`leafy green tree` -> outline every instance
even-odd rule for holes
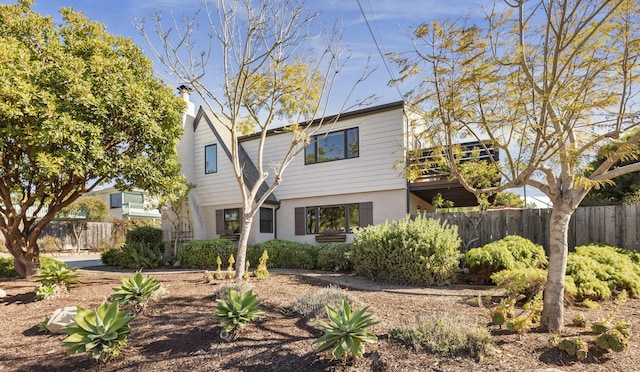
[[[322,128],[336,121],[339,115],[327,121],[323,105],[328,102],[344,65],[349,58],[347,53],[340,49],[340,32],[335,28],[328,31],[318,27],[318,14],[308,12],[295,0],[278,0],[257,2],[245,0],[228,1],[218,0],[213,4],[207,3],[191,18],[172,19],[167,22],[157,13],[152,15],[153,32],[157,37],[153,42],[144,22],[140,22],[137,26],[158,59],[180,83],[189,85],[202,99],[210,114],[225,126],[224,137],[228,137],[234,173],[241,194],[243,206],[236,264],[236,278],[240,279],[245,270],[247,244],[253,219],[265,201],[282,182],[284,170],[309,143],[312,136]],[[281,119],[293,124],[283,129],[291,135],[289,145],[278,164],[263,164],[263,152],[267,139],[267,130],[277,124]],[[252,183],[245,179],[238,137],[259,130],[257,163],[258,179]],[[208,39],[201,41],[198,27],[201,21],[209,25]],[[311,50],[311,46],[326,41],[319,54]],[[362,75],[349,92],[367,76],[366,66]],[[267,190],[259,190],[267,180],[269,185]],[[207,63],[214,59],[220,64]],[[220,86],[213,87],[217,80]]]
[[[591,189],[585,198],[583,202],[589,205],[608,205],[624,203],[637,204],[638,196],[640,192],[640,173],[635,172],[622,175],[612,179],[610,183]],[[600,167],[607,159],[607,154],[619,150],[616,141],[601,148],[595,158],[586,169],[585,173],[588,177],[592,171]],[[638,161],[637,156],[631,156],[626,160],[618,160],[611,168],[615,168],[630,165]],[[637,150],[640,154],[640,144],[636,144]],[[620,140],[627,141],[629,136],[625,136]]]
[[[541,326],[555,333],[564,328],[564,282],[568,250],[568,227],[571,216],[590,189],[607,183],[613,178],[640,170],[640,162],[615,167],[617,161],[627,161],[637,155],[640,132],[634,130],[638,124],[638,113],[633,105],[638,93],[640,42],[640,13],[637,2],[632,0],[606,0],[508,1],[484,13],[485,25],[479,25],[470,18],[419,25],[411,34],[415,49],[392,57],[402,70],[400,80],[407,81],[419,75],[418,83],[408,96],[423,117],[423,126],[415,128],[424,143],[440,146],[451,171],[467,190],[478,193],[497,192],[514,187],[533,186],[548,196],[554,205],[550,221],[549,264]],[[474,188],[456,158],[452,145],[470,138],[501,151],[500,161],[489,159],[501,176],[499,185],[483,188]],[[617,149],[603,153],[606,159],[587,176],[584,171],[587,162],[600,147],[613,141],[617,142]],[[618,140],[628,133],[626,140]]]
[[[33,0],[23,0],[14,4],[0,5],[0,155],[0,227],[8,249],[14,257],[16,271],[23,277],[31,276],[39,260],[38,237],[45,226],[64,208],[99,184],[114,182],[119,189],[138,187],[156,193],[174,182],[179,170],[176,152],[177,141],[182,132],[180,122],[184,104],[154,74],[150,61],[131,40],[109,34],[102,24],[91,21],[71,8],[61,8],[63,22],[57,25],[52,17],[40,15],[31,10]]]

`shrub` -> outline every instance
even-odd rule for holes
[[[127,245],[133,243],[144,243],[152,246],[163,245],[163,233],[161,229],[148,226],[142,226],[140,227],[136,227],[126,233],[125,244]]]
[[[117,301],[110,305],[104,302],[95,312],[80,306],[77,307],[78,314],[73,317],[76,323],[70,326],[63,328],[64,332],[70,334],[62,341],[65,346],[71,346],[67,354],[73,354],[85,352],[90,352],[92,357],[99,362],[106,363],[112,358],[120,355],[120,350],[126,343],[126,339],[130,331],[129,325],[134,318],[129,315],[129,311],[119,312],[118,307],[119,305]]]
[[[614,291],[627,290],[631,296],[637,297],[640,292],[640,264],[634,263],[632,254],[621,253],[621,249],[604,245],[589,245],[576,247],[568,256],[567,274],[573,278],[577,289],[577,298],[582,299],[605,300],[610,298]]]
[[[268,241],[263,242],[252,245],[250,255],[248,251],[247,258],[252,262],[259,262],[260,255],[265,249],[268,253],[269,259],[269,267],[274,268],[303,269],[312,270],[316,268],[317,252],[317,248],[311,245],[277,239],[273,239]]]
[[[220,285],[213,295],[214,299],[228,300],[229,292],[232,290],[236,292],[241,295],[248,291],[253,290],[254,286],[250,282],[244,281],[240,281],[238,282],[227,282]]]
[[[356,228],[352,248],[352,254],[355,272],[359,275],[372,279],[404,284],[423,285],[443,285],[448,284],[456,280],[461,255],[459,250],[460,242],[456,226],[448,226],[444,223],[420,215],[413,220],[408,216],[401,220],[362,228]]]
[[[165,259],[162,245],[154,245],[142,242],[131,242],[118,249],[111,249],[106,251],[101,254],[101,259],[104,265],[126,268],[140,269],[149,268],[155,268],[168,264]]]
[[[546,268],[548,263],[545,252],[543,247],[532,242],[525,238],[513,235],[477,248],[470,249],[465,255],[465,264],[469,266],[472,279],[475,283],[484,284],[489,283],[490,276],[499,271],[506,269],[537,268]]]
[[[59,252],[63,250],[63,244],[62,240],[54,236],[48,235],[39,239],[38,246],[41,252]]]
[[[121,277],[122,286],[118,287],[114,287],[113,290],[117,292],[111,296],[110,301],[118,301],[124,309],[131,309],[135,315],[142,313],[145,309],[149,301],[161,288],[161,284],[153,277],[148,276],[144,278],[139,270],[132,278]]]
[[[566,353],[570,356],[574,357],[578,360],[582,360],[586,358],[588,354],[588,346],[586,342],[580,338],[575,338],[560,340],[555,336],[551,340],[551,344],[560,350],[564,351]]]
[[[126,257],[121,248],[115,248],[113,249],[109,249],[104,251],[101,255],[101,260],[103,264],[107,266],[118,267],[126,267]]]
[[[343,300],[346,300],[351,307],[360,306],[360,301],[354,296],[347,291],[336,286],[330,286],[302,296],[295,301],[290,307],[292,311],[306,318],[313,318],[327,314],[324,307],[329,306],[336,308],[341,305]]]
[[[530,268],[520,268],[508,270],[502,270],[491,275],[491,280],[495,283],[497,287],[505,290],[508,295],[523,295],[525,298],[530,299],[538,293],[543,291],[546,283],[547,270],[538,268]]]
[[[474,358],[481,359],[492,354],[493,350],[493,341],[490,333],[486,327],[475,325],[470,325],[463,319],[432,315],[423,319],[418,319],[417,325],[391,329],[388,334],[389,338],[398,340],[418,351],[422,351],[445,356],[469,356]]]
[[[248,323],[263,313],[259,308],[260,302],[256,300],[256,296],[251,289],[241,295],[231,289],[227,299],[218,299],[217,309],[217,313],[211,317],[217,320],[223,325],[224,329],[219,336],[224,339],[233,339],[237,338],[239,330],[246,327]]]
[[[34,299],[36,301],[54,299],[67,292],[67,291],[64,287],[57,284],[42,284],[36,288]]]
[[[322,244],[317,247],[317,260],[316,269],[321,270],[338,272],[353,271],[353,262],[351,256],[351,243],[328,243],[326,244]]]
[[[260,257],[259,262],[259,263],[256,269],[253,274],[254,274],[254,276],[260,279],[264,279],[268,278],[270,274],[267,267],[267,262],[269,258],[268,253],[265,249]]]
[[[584,328],[587,324],[587,320],[584,314],[580,313],[577,313],[572,319],[572,325],[578,327]]]
[[[0,257],[0,277],[17,277],[18,275],[14,267],[14,257]]]
[[[185,244],[181,247],[178,253],[178,259],[182,267],[207,269],[217,267],[216,259],[219,255],[222,262],[227,262],[231,254],[237,253],[237,247],[232,241],[225,239],[215,239],[211,240],[195,240]]]
[[[324,330],[324,335],[314,341],[313,344],[320,344],[316,350],[318,352],[333,347],[332,352],[332,359],[347,358],[351,356],[356,357],[361,357],[365,352],[364,342],[373,343],[378,339],[374,334],[367,331],[368,328],[378,323],[373,314],[364,315],[367,307],[362,308],[353,312],[347,301],[343,299],[341,307],[337,310],[330,306],[326,306],[327,314],[331,323],[320,322],[316,323]]]

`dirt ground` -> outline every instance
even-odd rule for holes
[[[387,332],[392,328],[414,323],[416,318],[434,314],[470,324],[487,324],[488,317],[485,309],[478,308],[477,292],[487,293],[485,288],[472,288],[419,289],[375,284],[352,276],[340,276],[318,273],[314,275],[272,273],[268,280],[251,279],[265,314],[241,333],[238,341],[226,342],[217,337],[221,327],[212,318],[215,302],[212,295],[218,284],[204,283],[202,272],[174,272],[149,272],[161,282],[167,293],[151,304],[146,313],[134,320],[127,348],[103,369],[109,371],[361,371],[530,371],[554,368],[563,371],[635,371],[640,369],[640,350],[637,331],[640,327],[640,299],[631,299],[620,310],[618,317],[632,323],[632,334],[628,350],[620,353],[591,352],[587,359],[579,362],[549,345],[549,334],[534,331],[520,336],[491,327],[496,354],[481,361],[461,356],[437,356],[415,351],[387,337]],[[0,279],[0,287],[7,292],[7,297],[0,299],[0,371],[88,371],[97,369],[88,354],[68,356],[61,342],[65,335],[38,334],[37,325],[57,308],[78,305],[94,309],[113,292],[112,287],[120,285],[120,276],[132,274],[98,269],[80,271],[82,283],[61,299],[33,302],[35,282],[17,279]],[[378,343],[367,346],[365,356],[353,363],[331,360],[330,351],[315,353],[311,342],[322,334],[314,321],[293,316],[287,308],[300,296],[328,286],[329,281],[341,283],[376,315],[382,322],[371,329],[378,337]],[[606,302],[597,310],[573,307],[567,307],[566,320],[568,324],[576,313],[584,313],[589,321],[594,321],[608,314],[614,306],[612,302]],[[564,336],[581,336],[592,345],[595,337],[585,329],[567,326]]]

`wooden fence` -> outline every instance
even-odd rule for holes
[[[76,240],[71,222],[54,221],[47,224],[40,237],[40,240],[47,236],[52,236],[60,239],[61,246],[57,247],[50,247],[49,251],[99,250],[103,250],[107,246],[113,244],[117,234],[114,230],[113,223],[107,222],[85,222],[86,228],[76,231],[79,237],[79,241]],[[39,248],[43,248],[42,243]]]
[[[508,235],[519,235],[543,246],[548,252],[549,244],[549,223],[552,209],[501,209],[481,212],[444,212],[428,213],[427,217],[446,221],[451,225],[457,225],[462,241],[462,250],[466,250],[484,245]],[[606,243],[631,250],[640,251],[640,206],[633,205],[629,206],[606,206],[580,207],[574,213],[570,222],[569,233],[569,250],[576,246],[594,243]]]

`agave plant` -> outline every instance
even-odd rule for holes
[[[326,333],[312,343],[321,345],[316,349],[317,353],[333,346],[332,355],[333,359],[352,356],[357,357],[361,357],[365,351],[364,342],[372,343],[376,341],[377,337],[372,333],[365,331],[368,328],[380,322],[371,314],[364,314],[368,307],[362,308],[353,312],[348,302],[343,299],[341,308],[337,310],[330,306],[326,306],[328,316],[331,322],[331,324],[320,321],[317,323],[323,330]]]
[[[70,334],[62,341],[65,346],[71,346],[67,354],[73,354],[87,352],[91,352],[91,357],[100,362],[107,363],[111,358],[120,355],[120,350],[126,343],[127,336],[130,332],[129,325],[134,318],[130,314],[128,310],[121,312],[118,309],[119,304],[117,301],[110,304],[104,302],[95,312],[77,305],[77,314],[73,318],[77,323],[63,328],[64,332]]]
[[[124,308],[131,309],[134,314],[139,314],[144,311],[151,297],[161,288],[161,284],[153,277],[148,276],[144,278],[139,270],[132,278],[123,277],[121,280],[123,284],[119,287],[114,287],[113,290],[117,292],[111,296],[111,301],[118,301]]]
[[[213,319],[219,320],[225,329],[220,333],[220,337],[224,339],[233,339],[237,338],[240,329],[246,327],[248,323],[263,313],[259,308],[260,302],[256,300],[256,296],[251,289],[240,296],[236,290],[230,290],[227,300],[218,299],[217,309],[217,313],[212,316]]]
[[[80,275],[75,272],[79,268],[68,268],[67,264],[56,260],[50,260],[46,265],[42,265],[40,272],[36,275],[33,276],[37,281],[43,285],[57,285],[63,287],[68,291],[72,285],[82,283],[77,279]]]

